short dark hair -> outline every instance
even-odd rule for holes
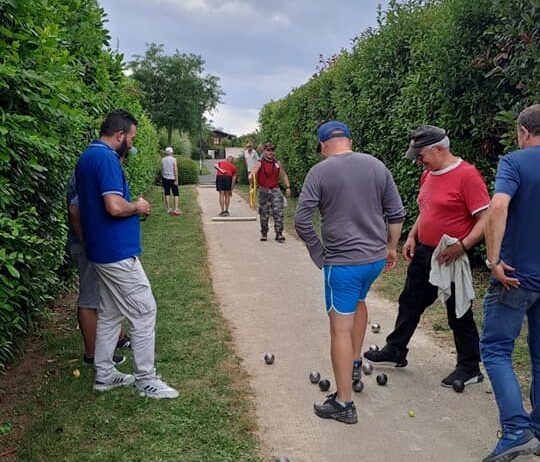
[[[524,127],[530,133],[534,136],[540,136],[540,104],[535,104],[528,107],[521,112],[518,117],[518,126]]]
[[[121,109],[117,109],[109,113],[104,120],[101,126],[100,131],[100,136],[111,136],[120,131],[126,132],[130,131],[133,124],[136,128],[138,126],[138,122],[133,115],[126,111]]]

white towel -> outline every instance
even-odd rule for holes
[[[467,311],[470,307],[472,301],[475,297],[469,260],[466,253],[462,255],[452,263],[445,265],[438,264],[437,258],[443,250],[459,241],[458,239],[444,234],[433,253],[431,261],[431,269],[429,277],[429,282],[433,285],[438,287],[438,296],[443,304],[451,297],[451,283],[455,283],[455,303],[456,317],[461,318]]]

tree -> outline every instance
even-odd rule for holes
[[[204,113],[215,108],[220,101],[220,97],[224,94],[218,84],[220,78],[204,73],[204,61],[199,55],[180,53],[177,49],[172,56],[167,56],[164,52],[164,46],[160,44],[150,43],[144,56],[136,55],[134,60],[129,65],[133,72],[133,77],[140,85],[144,93],[142,100],[144,107],[156,125],[167,129],[168,143],[171,144],[173,129],[188,133],[193,136],[201,130],[203,122]]]

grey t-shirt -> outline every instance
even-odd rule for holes
[[[299,236],[305,242],[314,263],[321,269],[324,264],[335,265],[352,265],[367,264],[384,259],[387,255],[387,223],[402,223],[405,218],[405,210],[391,173],[381,161],[368,154],[350,152],[345,154],[332,156],[313,166],[305,178],[295,214],[295,226]],[[313,215],[316,208],[320,210],[321,222],[322,244],[316,233],[313,224]]]

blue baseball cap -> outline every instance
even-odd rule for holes
[[[333,120],[324,123],[320,125],[317,131],[317,135],[318,143],[327,141],[332,138],[344,137],[350,139],[351,139],[350,131],[346,124],[338,121]]]

